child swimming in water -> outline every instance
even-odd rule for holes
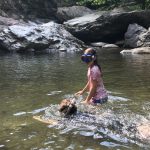
[[[58,110],[61,114],[62,116],[67,118],[71,116],[76,114],[77,110],[77,108],[74,101],[67,99],[63,99],[65,100],[62,100],[59,106],[59,110]],[[58,124],[59,120],[55,120],[50,118],[42,118],[42,116],[33,116],[33,118],[44,123],[56,125],[54,124]]]
[[[88,71],[87,73],[88,79],[87,83],[84,88],[76,93],[76,95],[81,95],[85,92],[87,91],[89,92],[87,97],[86,98],[83,102],[83,103],[87,104],[91,104],[95,105],[98,104],[102,104],[106,102],[107,102],[108,98],[107,92],[104,86],[102,78],[102,71],[100,66],[97,61],[96,51],[94,49],[90,48],[89,48],[85,50],[83,55],[81,56],[81,60],[87,64],[88,66]]]
[[[74,101],[68,99],[64,99],[64,101],[63,99],[59,105],[59,109],[58,110],[63,117],[70,119],[70,117],[75,116],[76,116],[76,113],[79,118],[80,121],[80,117],[86,117],[84,118],[91,121],[91,119],[94,125],[95,120],[95,116],[93,115],[87,114],[86,116],[84,113],[80,113],[80,115],[77,114],[77,107],[75,103],[76,102],[72,102]],[[134,129],[136,132],[137,137],[142,140],[146,140],[150,141],[150,122],[148,122],[138,125],[134,125]],[[60,123],[63,123],[63,120],[58,120],[49,118],[45,118],[41,116],[33,116],[33,118],[39,121],[47,124],[56,125]],[[121,127],[122,129],[124,125],[123,124],[120,126],[118,125],[121,131]],[[95,126],[97,125],[95,122]],[[129,126],[128,128],[130,128]]]

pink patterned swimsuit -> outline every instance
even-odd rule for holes
[[[100,71],[98,67],[99,66],[94,65],[94,66],[88,68],[87,76],[88,76],[89,85],[89,89],[91,89],[91,80],[95,80],[99,83],[98,84],[95,95],[94,95],[90,101],[93,103],[99,103],[101,104],[107,101],[108,97],[108,95],[103,83],[102,76]]]

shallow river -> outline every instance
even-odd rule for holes
[[[109,100],[107,104],[96,108],[79,105],[79,109],[84,115],[80,118],[74,118],[56,126],[46,125],[31,118],[35,115],[42,115],[47,113],[52,117],[57,115],[57,108],[60,101],[65,98],[74,98],[74,93],[83,87],[86,81],[86,74],[87,68],[86,64],[82,63],[80,59],[80,54],[66,53],[62,53],[55,54],[51,53],[47,54],[21,54],[0,54],[0,149],[19,150],[29,149],[34,150],[51,150],[55,149],[66,150],[105,150],[110,149],[119,150],[130,149],[134,150],[143,149],[149,149],[150,145],[149,142],[142,141],[134,138],[133,132],[126,129],[126,126],[132,126],[138,123],[142,123],[147,120],[150,120],[150,55],[123,56],[119,54],[103,54],[99,53],[99,61],[102,67],[104,83],[109,95]],[[113,129],[109,126],[116,121],[121,123],[124,127],[118,130],[117,124]],[[78,103],[83,98],[82,97],[76,98]],[[89,114],[87,118],[85,114]]]

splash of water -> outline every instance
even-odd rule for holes
[[[60,105],[50,105],[45,111],[45,115],[44,113],[43,118],[49,118],[53,119],[58,120],[58,124],[54,126],[49,124],[49,128],[54,127],[60,131],[60,134],[65,134],[69,133],[80,134],[80,135],[93,137],[93,139],[101,139],[105,138],[110,139],[117,142],[126,143],[131,142],[141,146],[141,144],[137,133],[136,126],[148,121],[145,117],[137,114],[135,114],[129,111],[121,111],[117,112],[113,110],[114,108],[109,105],[106,104],[102,106],[94,106],[81,104],[82,97],[74,97],[74,95],[65,95],[65,97],[63,98],[71,99],[75,101],[78,109],[78,111],[76,115],[71,117],[72,118],[62,118],[58,110],[59,106]],[[125,98],[121,98],[120,100],[124,99]]]

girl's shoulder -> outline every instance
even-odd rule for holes
[[[94,72],[100,72],[99,67],[96,65],[95,65],[91,67],[91,71]]]

